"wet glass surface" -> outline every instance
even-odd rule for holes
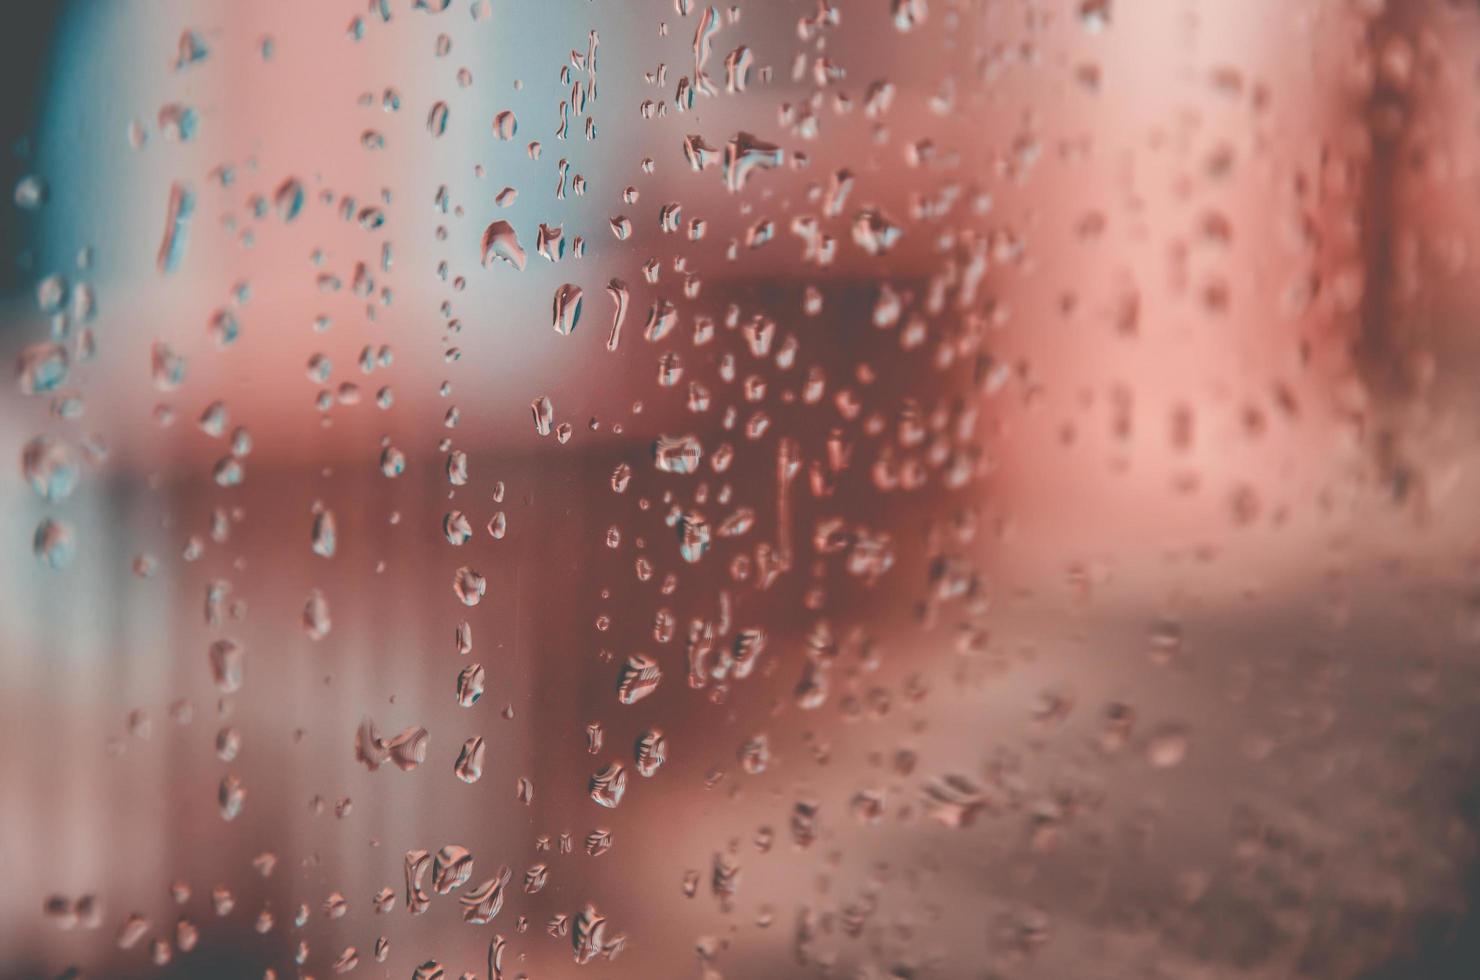
[[[53,3],[7,14],[5,257],[0,278],[0,453],[14,461],[0,492],[0,977],[824,978],[1471,979],[1480,971],[1476,847],[1480,806],[1480,436],[1477,145],[1480,8],[1446,0],[758,0],[323,0]]]

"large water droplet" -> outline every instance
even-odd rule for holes
[[[526,267],[526,254],[519,242],[513,226],[506,220],[497,220],[488,225],[482,236],[482,264],[486,267],[491,265],[495,260],[502,261],[520,271]]]
[[[691,474],[697,471],[702,457],[702,447],[697,438],[692,435],[673,437],[660,435],[653,445],[653,454],[656,467],[662,472],[678,474]]]

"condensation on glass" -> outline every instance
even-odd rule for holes
[[[15,17],[7,50],[7,228],[0,353],[15,369],[0,393],[0,711],[0,975],[9,977],[950,978],[1473,978],[1480,969],[1475,912],[1480,781],[1480,341],[1474,256],[1480,251],[1480,8],[1447,0],[483,0],[116,0],[49,4]]]

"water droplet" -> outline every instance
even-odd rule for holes
[[[490,519],[486,528],[489,535],[496,540],[501,540],[505,537],[507,530],[507,519],[504,510],[498,510]]]
[[[770,759],[770,751],[768,737],[764,734],[759,734],[744,742],[737,753],[743,771],[751,775],[758,775],[767,769]]]
[[[241,736],[237,729],[230,727],[225,727],[218,731],[216,738],[216,754],[221,761],[230,762],[234,760],[239,753],[241,745]]]
[[[486,675],[485,669],[480,665],[472,664],[463,668],[459,673],[457,680],[457,693],[458,703],[464,707],[470,707],[475,704],[484,692]]]
[[[538,228],[537,235],[537,252],[551,262],[559,262],[565,255],[565,240],[562,225],[551,226],[541,222]]]
[[[246,797],[246,791],[239,778],[232,774],[228,774],[221,779],[218,791],[218,803],[223,820],[230,821],[239,816],[244,806]]]
[[[819,804],[803,800],[794,805],[790,823],[791,832],[794,843],[800,848],[808,848],[817,839],[817,821],[819,810]]]
[[[723,170],[727,189],[734,193],[742,189],[753,174],[760,170],[777,168],[784,162],[784,153],[779,147],[761,140],[746,132],[740,132],[726,143],[723,162]]]
[[[643,654],[634,654],[625,661],[619,673],[617,689],[619,703],[630,705],[650,695],[657,687],[661,679],[661,671],[655,659]]]
[[[412,771],[425,761],[429,739],[429,734],[425,728],[418,726],[410,726],[394,737],[386,746],[390,760],[403,771]]]
[[[678,522],[678,530],[680,541],[680,555],[686,562],[697,563],[708,550],[711,540],[710,525],[704,517],[696,512],[685,512]]]
[[[235,640],[228,638],[223,638],[212,643],[208,651],[208,656],[213,678],[217,688],[223,693],[230,694],[240,689],[243,682],[245,658],[245,648]]]
[[[311,548],[314,553],[325,558],[333,558],[337,545],[337,538],[336,521],[333,511],[325,509],[319,512],[314,518],[311,534]]]
[[[301,182],[295,177],[289,177],[278,186],[273,197],[274,205],[280,219],[285,222],[291,222],[300,214],[305,201],[305,190]]]
[[[486,580],[482,574],[466,566],[462,566],[456,571],[454,581],[454,591],[461,602],[467,606],[477,606],[482,599],[486,590]]]
[[[520,244],[513,226],[506,220],[496,220],[488,225],[482,236],[482,264],[487,268],[496,260],[502,261],[520,271],[525,269],[527,260],[525,251]]]
[[[1158,729],[1148,737],[1145,751],[1147,760],[1152,767],[1160,769],[1177,767],[1185,760],[1190,744],[1190,732],[1185,726],[1178,724],[1167,724]]]
[[[47,185],[43,179],[33,174],[29,174],[20,178],[14,187],[13,198],[16,205],[23,210],[34,211],[45,204],[49,196]]]
[[[928,12],[926,0],[892,0],[891,4],[894,23],[896,29],[903,33],[911,31],[923,24],[926,19]]]
[[[468,880],[473,870],[473,856],[466,848],[456,845],[446,845],[438,851],[435,857],[432,872],[432,885],[436,894],[445,895],[458,888]]]
[[[157,258],[157,267],[160,272],[167,274],[177,269],[185,254],[190,220],[193,216],[196,202],[194,193],[189,186],[181,182],[175,182],[172,186],[166,217],[165,228]]]
[[[27,443],[22,452],[22,472],[32,488],[42,499],[52,502],[63,500],[71,496],[80,479],[80,467],[75,454],[69,445],[44,435],[35,437]]]
[[[443,101],[437,101],[430,109],[427,120],[427,129],[434,138],[442,136],[446,130],[450,113],[447,103]]]
[[[33,536],[33,551],[36,557],[43,565],[56,570],[66,568],[76,556],[76,534],[71,524],[50,518],[42,519]]]
[[[352,946],[345,948],[342,952],[334,961],[330,967],[335,974],[343,974],[353,971],[359,964],[359,957],[356,949]]]
[[[604,934],[606,918],[599,913],[593,905],[587,904],[576,917],[572,926],[571,932],[575,961],[579,964],[586,964],[602,952],[604,945]]]
[[[531,401],[531,407],[536,433],[541,436],[547,436],[552,432],[553,418],[553,404],[547,396],[541,396]]]
[[[592,800],[605,808],[614,808],[619,805],[625,792],[627,779],[625,768],[619,762],[612,762],[593,775],[590,780],[589,790]]]
[[[683,150],[684,156],[693,171],[699,172],[719,162],[719,151],[707,143],[702,135],[696,134],[689,134],[684,137],[683,144]]]
[[[26,395],[48,394],[60,388],[67,381],[70,366],[67,351],[60,343],[43,342],[30,345],[23,349],[17,360],[17,377],[19,390]]]
[[[459,510],[453,510],[444,515],[443,525],[444,535],[449,544],[460,546],[466,543],[472,536],[472,526],[465,514]]]
[[[222,308],[213,313],[208,323],[208,332],[218,348],[227,348],[236,342],[241,333],[241,326],[235,314],[229,310]]]
[[[924,789],[924,806],[927,813],[934,819],[948,827],[969,827],[988,803],[979,786],[967,778],[956,774],[948,774],[931,781]]]
[[[191,29],[185,29],[181,34],[177,43],[177,51],[175,65],[176,70],[182,70],[207,58],[209,50],[202,35],[198,31]]]
[[[638,738],[635,748],[636,769],[642,777],[654,776],[666,759],[666,739],[661,731],[654,729],[649,729]]]
[[[445,469],[449,484],[456,486],[466,485],[468,478],[468,462],[466,453],[460,450],[455,450],[448,455],[446,460]]]
[[[678,474],[691,474],[697,471],[702,457],[702,447],[697,438],[691,435],[672,437],[660,435],[653,445],[653,454],[656,467],[662,472]]]
[[[467,739],[463,745],[454,766],[454,772],[458,779],[469,784],[477,782],[482,777],[485,754],[485,743],[481,736],[474,736]]]
[[[562,335],[570,335],[575,330],[581,314],[583,294],[582,288],[573,284],[567,283],[558,287],[554,295],[552,319],[554,331]]]
[[[313,640],[321,640],[330,633],[332,626],[329,603],[326,596],[317,588],[310,592],[305,604],[302,616],[302,623],[306,634]]]
[[[463,918],[466,923],[480,925],[489,923],[497,916],[503,905],[504,891],[512,876],[512,870],[506,865],[502,865],[494,878],[488,879],[458,898],[463,908]]]
[[[167,140],[182,142],[188,142],[194,138],[199,129],[199,116],[195,108],[172,102],[160,108],[157,119],[158,129]]]
[[[515,138],[517,131],[517,119],[513,110],[501,110],[495,116],[493,122],[493,134],[500,140],[507,141]]]
[[[868,254],[875,256],[883,255],[891,250],[902,235],[903,231],[880,211],[871,207],[859,212],[855,218],[852,228],[853,241]]]

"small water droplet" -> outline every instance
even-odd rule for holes
[[[333,558],[337,547],[337,533],[335,517],[333,511],[325,509],[319,512],[314,518],[311,534],[311,548],[314,553],[325,558]]]

